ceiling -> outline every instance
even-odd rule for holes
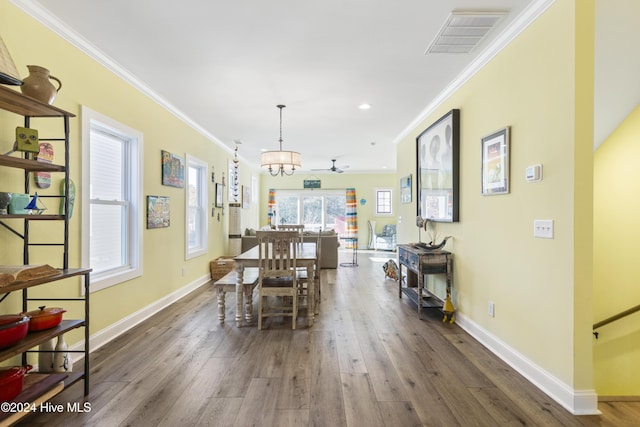
[[[637,18],[640,14],[640,3],[636,0],[596,0],[595,37],[594,102],[594,148],[598,147],[640,103],[640,56],[629,53],[637,51],[637,47],[640,40],[640,27],[637,22]]]
[[[332,0],[314,1],[286,0],[184,0],[178,3],[164,0],[13,0],[18,5],[91,54],[142,89],[210,138],[232,149],[239,140],[239,156],[258,167],[261,149],[278,150],[279,114],[276,104],[283,104],[283,149],[302,152],[302,171],[331,167],[332,158],[349,173],[394,171],[396,166],[395,143],[446,88],[478,58],[487,47],[536,1],[532,0]],[[452,11],[508,11],[505,16],[469,54],[424,54]],[[363,102],[372,105],[367,111],[358,108]]]

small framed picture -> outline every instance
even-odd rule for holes
[[[163,196],[155,196],[149,195],[147,198],[147,229],[162,228],[170,227],[170,198]]]
[[[412,186],[411,188],[412,180],[412,176],[408,175],[401,178],[400,183],[400,193],[401,203],[405,204],[407,203],[411,203],[412,199]]]
[[[184,188],[184,158],[164,150],[161,150],[162,172],[162,185],[180,188]]]
[[[222,208],[223,206],[224,187],[225,186],[219,183],[215,183],[215,207],[218,208]]]
[[[482,138],[482,163],[481,168],[482,174],[481,178],[483,195],[493,195],[509,193],[509,161],[510,139],[510,127],[505,127]]]

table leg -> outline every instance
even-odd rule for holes
[[[236,318],[236,326],[241,328],[243,320],[243,298],[244,294],[243,283],[243,279],[244,265],[240,262],[236,262]]]
[[[423,293],[422,291],[424,279],[424,272],[423,274],[421,270],[418,274],[418,280],[417,289],[418,295],[417,302],[418,318],[422,320],[422,303]]]
[[[222,289],[219,288],[217,291],[218,313],[219,321],[220,323],[224,323],[225,317],[225,302],[226,292]]]
[[[319,314],[320,294],[321,282],[321,274],[320,270],[318,270],[317,281],[314,285],[315,286],[314,293],[314,306],[315,304],[314,314],[317,315]]]
[[[253,293],[253,287],[250,285],[246,285],[245,287],[244,285],[244,290],[246,299],[245,306],[245,319],[248,323],[252,323],[253,319],[253,303],[252,299]]]

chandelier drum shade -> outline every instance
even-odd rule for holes
[[[278,151],[266,151],[261,154],[261,167],[266,168],[272,176],[283,175],[292,175],[296,168],[301,168],[301,155],[299,152],[282,150],[282,111],[285,105],[277,105],[280,111],[280,126],[279,149]]]

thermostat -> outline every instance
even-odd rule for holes
[[[525,175],[526,181],[530,182],[534,181],[538,181],[542,180],[542,167],[541,163],[536,165],[530,166],[526,168],[526,172]]]

